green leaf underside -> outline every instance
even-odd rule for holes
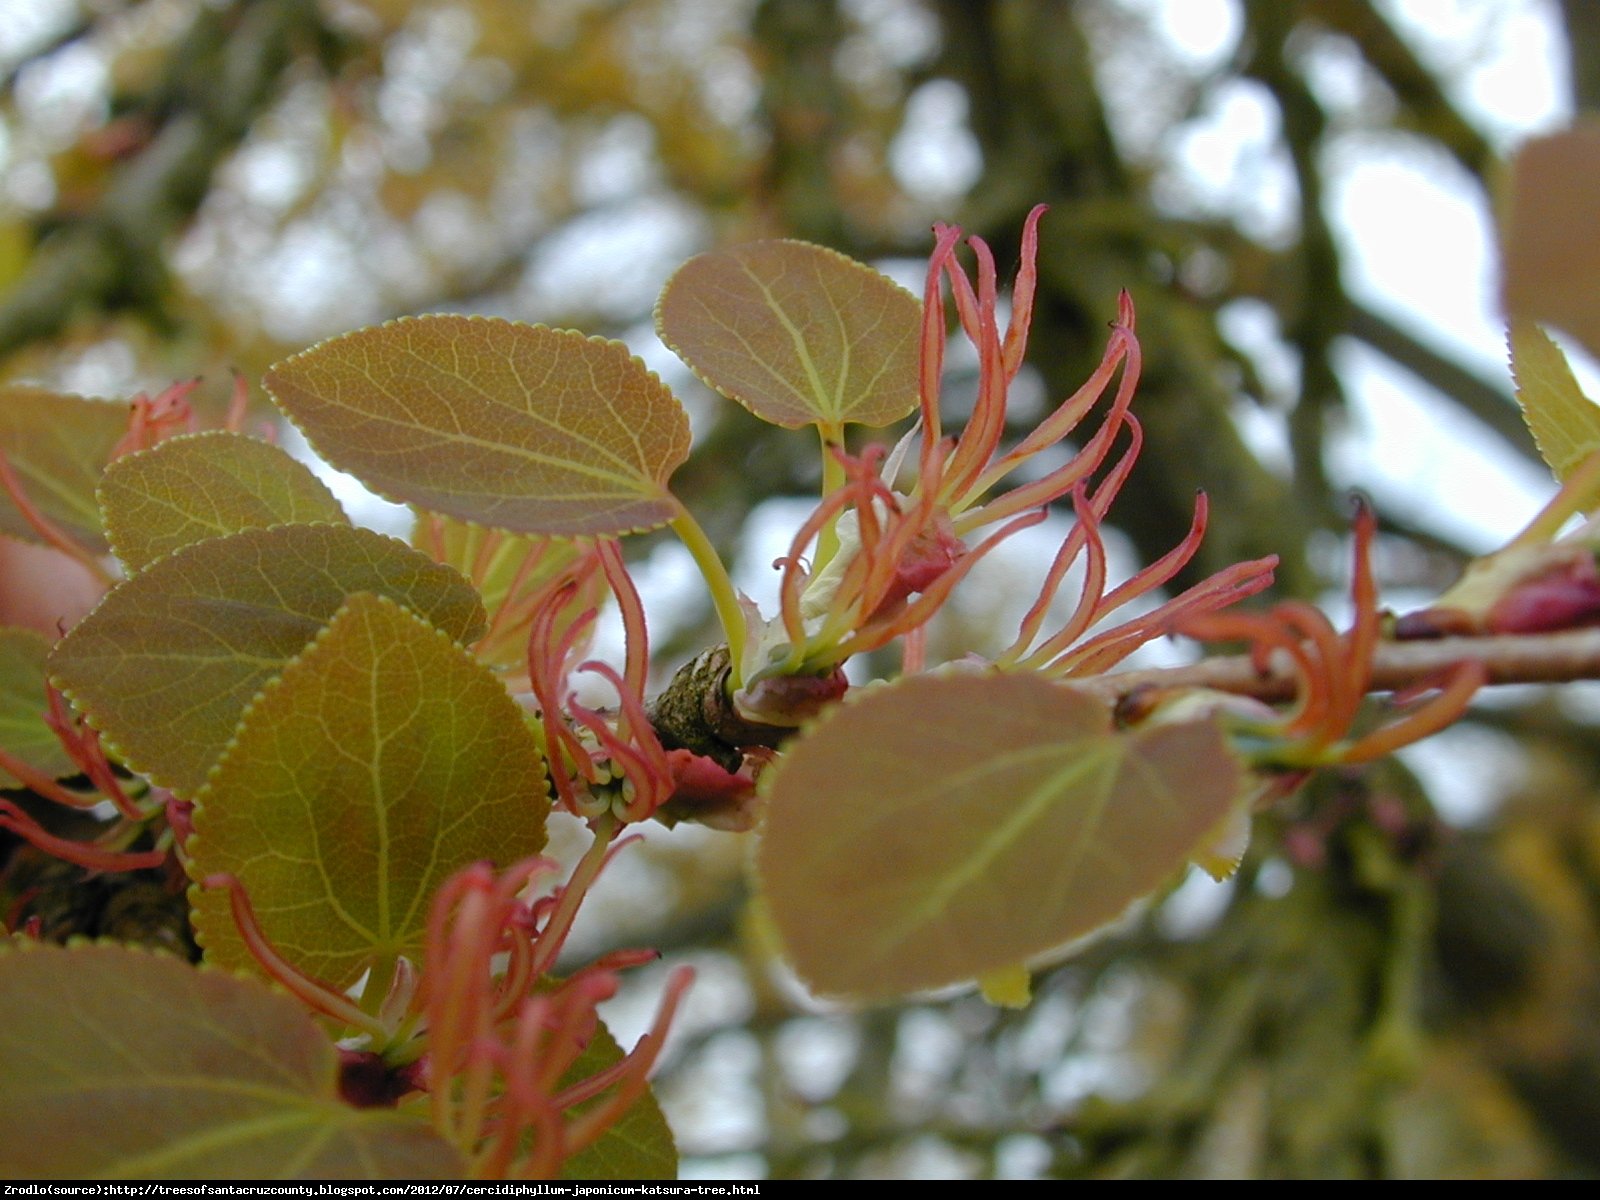
[[[0,1174],[9,1179],[94,1178],[332,1179],[461,1178],[465,1168],[456,1152],[424,1123],[387,1110],[350,1108],[337,1098],[337,1050],[295,1001],[249,980],[194,968],[168,956],[103,944],[66,949],[42,944],[0,951],[0,1112],[5,1113],[5,1134],[0,1139]]]
[[[0,446],[32,503],[54,524],[93,553],[104,553],[108,549],[94,492],[113,448],[127,431],[128,411],[125,405],[16,385],[0,387]],[[42,540],[0,491],[0,532],[35,543]]]
[[[1583,394],[1562,351],[1544,331],[1527,322],[1512,322],[1509,337],[1517,399],[1540,453],[1559,481],[1565,480],[1584,459],[1600,448],[1600,408]],[[1590,497],[1582,507],[1591,508],[1596,498]]]
[[[563,1163],[562,1178],[575,1180],[626,1179],[676,1179],[677,1159],[675,1139],[653,1095],[648,1089],[616,1123],[612,1125],[592,1144]],[[564,1085],[572,1085],[612,1067],[623,1058],[623,1052],[604,1025],[598,1025],[586,1049],[564,1078]],[[580,1114],[588,1105],[576,1108]]]
[[[44,722],[46,707],[46,662],[50,645],[44,637],[30,630],[0,627],[0,748],[53,778],[76,772],[77,768]],[[0,767],[0,788],[17,786],[18,781]]]
[[[341,525],[284,525],[198,542],[154,563],[113,590],[57,647],[48,662],[54,678],[129,765],[184,795],[193,795],[229,740],[246,705],[356,592],[376,592],[406,604],[456,640],[471,641],[483,630],[484,614],[476,593],[456,571],[437,564],[393,538]]]
[[[348,525],[347,517],[330,491],[310,470],[277,447],[253,438],[221,430],[169,438],[150,449],[121,457],[109,466],[97,492],[111,549],[130,571],[137,571],[157,559],[194,542],[255,528],[281,524],[322,522]]]
[[[503,865],[539,852],[549,808],[543,759],[519,709],[495,676],[460,646],[390,599],[358,594],[248,708],[231,743],[196,800],[190,871],[195,880],[225,870],[243,882],[262,929],[284,957],[302,970],[342,990],[379,958],[403,955],[420,964],[429,903],[447,876],[479,859]],[[194,927],[211,963],[247,968],[253,961],[238,934],[225,891],[197,893]]]
[[[431,316],[399,320],[327,341],[268,369],[264,382],[273,398],[327,460],[390,498],[497,529],[569,536],[622,534],[664,525],[678,511],[666,481],[687,456],[691,436],[685,411],[670,391],[622,343],[496,319]]]
[[[412,546],[474,579],[486,609],[491,616],[492,633],[473,648],[480,660],[499,669],[526,669],[527,643],[531,611],[518,620],[495,622],[492,617],[504,605],[518,606],[578,557],[578,545],[569,539],[536,535],[496,534],[480,526],[419,511],[411,537]],[[429,529],[433,521],[439,522],[438,548]],[[490,538],[500,537],[499,545],[490,545]]]
[[[1103,703],[1031,675],[941,675],[911,676],[844,705],[791,745],[773,776],[757,869],[773,919],[801,977],[822,994],[881,999],[968,980],[1052,951],[1107,924],[1183,866],[1212,836],[1242,791],[1242,770],[1212,721],[1118,733]]]
[[[836,428],[846,423],[885,426],[908,414],[918,404],[921,306],[915,297],[878,272],[834,251],[798,241],[766,241],[703,254],[689,261],[670,279],[656,307],[658,335],[710,386],[740,403],[765,420],[790,429],[816,423]]]

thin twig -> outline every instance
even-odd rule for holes
[[[1398,691],[1419,684],[1455,664],[1472,660],[1484,664],[1489,684],[1553,683],[1600,678],[1600,628],[1546,634],[1448,638],[1422,641],[1384,642],[1375,649],[1371,691]],[[1274,702],[1293,698],[1296,683],[1286,654],[1279,652],[1270,657],[1266,672],[1257,671],[1248,656],[1217,656],[1189,666],[1122,672],[1074,682],[1073,686],[1114,702],[1142,688],[1208,688]]]

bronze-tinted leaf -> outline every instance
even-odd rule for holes
[[[191,543],[252,528],[291,523],[348,523],[344,512],[330,491],[311,471],[282,450],[257,439],[219,430],[169,438],[149,449],[122,456],[108,467],[97,492],[112,550],[129,570],[139,570],[158,558]]]
[[[885,426],[908,414],[918,404],[918,349],[921,315],[920,302],[887,277],[834,251],[795,240],[761,241],[691,258],[670,280],[657,303],[656,322],[660,337],[708,384],[771,423],[792,428],[814,423],[835,431],[847,423]]]
[[[519,532],[572,536],[621,534],[663,525],[677,513],[666,482],[688,454],[690,434],[686,413],[664,384],[619,342],[496,319],[432,316],[395,321],[326,341],[269,369],[264,382],[276,401],[326,459],[390,498],[489,527]]]
[[[1112,728],[1109,710],[1097,699],[1031,675],[936,674],[908,677],[841,705],[794,743],[772,775],[757,871],[772,917],[800,976],[822,994],[879,1000],[994,974],[1093,932],[1160,885],[1211,840],[1243,791],[1242,769],[1217,726],[1209,720],[1122,733]]]

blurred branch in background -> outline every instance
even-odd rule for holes
[[[303,52],[326,50],[313,0],[260,0],[255,4],[199,9],[186,34],[172,47],[162,72],[139,97],[129,97],[115,119],[128,143],[107,151],[114,158],[101,193],[84,212],[63,215],[53,228],[41,228],[32,258],[0,306],[0,358],[31,342],[55,336],[79,313],[137,308],[158,326],[173,319],[166,305],[169,243],[186,225],[208,194],[217,166],[241,141],[278,91],[283,73]]]

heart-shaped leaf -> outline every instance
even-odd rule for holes
[[[709,385],[773,424],[793,428],[815,423],[836,431],[849,422],[881,427],[902,418],[918,404],[921,305],[914,296],[881,274],[835,251],[795,240],[758,242],[699,255],[683,265],[667,284],[655,308],[658,335]]]
[[[469,642],[484,630],[484,612],[476,593],[456,571],[435,563],[397,540],[366,530],[337,525],[284,525],[200,541],[152,564],[113,590],[57,647],[48,662],[56,682],[89,717],[125,762],[180,793],[193,795],[228,742],[246,705],[356,592],[378,592],[409,606],[455,639]]]
[[[33,631],[14,628],[0,628],[0,748],[29,766],[54,778],[74,772],[78,769],[65,752],[60,742],[44,723],[46,708],[46,661],[50,647],[46,639]],[[0,767],[0,788],[18,786],[18,781]]]
[[[108,467],[97,492],[111,549],[130,571],[139,570],[158,558],[191,543],[248,529],[290,523],[349,523],[333,494],[310,470],[278,448],[256,439],[221,430],[169,438],[146,450],[122,456]]]
[[[660,526],[679,511],[666,482],[688,455],[690,434],[686,413],[667,387],[619,342],[496,319],[432,316],[395,321],[326,341],[269,369],[264,381],[271,395],[326,459],[386,496],[478,524],[517,532],[577,536],[616,535]]]
[[[456,1152],[422,1121],[391,1110],[351,1108],[337,1098],[338,1051],[295,1001],[248,979],[193,968],[175,958],[106,944],[72,948],[16,943],[0,950],[0,1112],[5,1112],[5,1136],[0,1139],[0,1173],[10,1179],[353,1179],[462,1178],[466,1167]]]
[[[822,994],[881,999],[987,976],[1060,947],[1108,923],[1178,870],[1214,837],[1243,793],[1244,772],[1212,720],[1122,732],[1113,729],[1108,708],[1094,698],[1031,675],[938,674],[908,677],[839,706],[789,747],[771,779],[757,870],[772,916],[799,975]]]
[[[54,524],[93,553],[103,553],[108,549],[94,492],[112,451],[127,430],[128,410],[124,405],[11,384],[0,388],[0,447],[31,502]],[[0,491],[0,533],[36,542],[41,539]]]
[[[193,834],[186,846],[194,879],[228,871],[243,883],[262,929],[292,965],[342,990],[378,960],[404,955],[419,964],[430,901],[447,876],[477,860],[507,865],[541,849],[549,803],[543,758],[519,708],[493,674],[450,638],[386,597],[352,596],[322,632],[248,707],[236,735],[196,799]],[[237,931],[225,891],[197,894],[194,927],[210,961],[243,968],[253,962]]]

